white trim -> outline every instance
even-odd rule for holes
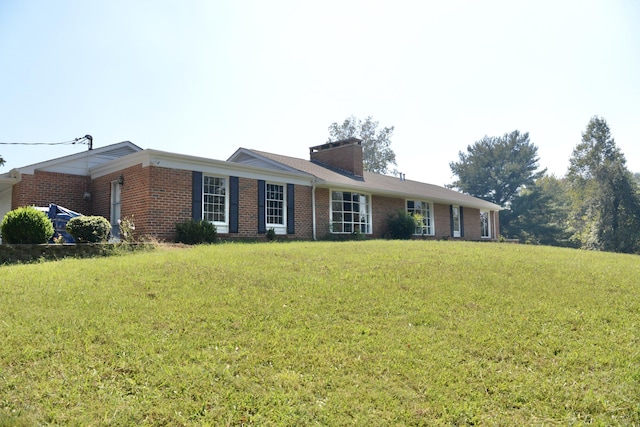
[[[225,221],[208,221],[215,225],[218,232],[224,234],[229,233],[229,225],[230,199],[229,201],[230,193],[230,177],[221,175],[213,174],[208,174],[202,173],[202,197],[201,205],[202,219],[205,220],[205,193],[204,189],[205,185],[204,183],[205,177],[217,178],[224,179],[224,186],[225,208]]]
[[[236,176],[242,178],[285,181],[294,184],[310,186],[314,176],[301,172],[293,172],[270,170],[250,165],[166,152],[154,150],[145,150],[104,164],[91,169],[91,178],[97,178],[137,165],[144,167],[153,166],[177,170],[199,171],[209,175],[219,175]]]
[[[66,173],[76,175],[88,175],[93,164],[93,166],[118,160],[119,158],[113,159],[113,156],[105,156],[106,153],[112,152],[124,148],[128,148],[134,151],[141,151],[142,149],[129,141],[124,141],[119,143],[84,151],[69,155],[26,166],[19,168],[21,173],[26,174],[33,175],[37,169],[50,172]],[[80,166],[74,165],[77,161],[85,162]]]
[[[430,223],[432,225],[430,226],[431,232],[426,234],[420,233],[413,233],[414,236],[435,236],[436,232],[435,231],[435,218],[434,205],[432,201],[421,199],[405,199],[405,210],[407,213],[409,209],[408,206],[408,202],[411,201],[415,203],[417,202],[422,203],[426,203],[428,207]]]
[[[316,188],[315,181],[312,185],[312,227],[313,241],[317,240],[317,232],[316,211]]]
[[[492,230],[493,228],[491,223],[492,218],[491,211],[485,210],[480,210],[480,219],[481,223],[480,226],[481,236],[480,234],[481,239],[491,239],[492,237]],[[482,215],[484,212],[487,216],[487,227],[488,235],[483,237],[482,232]]]
[[[456,238],[460,238],[462,233],[461,234],[462,228],[462,220],[460,214],[460,206],[458,205],[451,205],[452,207],[453,232],[453,236],[452,237]],[[456,230],[456,224],[458,229]],[[458,213],[453,213],[456,212]],[[456,221],[457,218],[457,223]]]
[[[265,181],[265,197],[264,204],[265,226],[266,230],[273,228],[276,234],[287,234],[287,187],[286,183],[277,182],[271,181]],[[268,185],[274,185],[282,187],[283,200],[282,201],[282,216],[283,222],[282,224],[270,223],[267,221],[269,217],[268,213],[267,196],[268,191],[267,188]]]

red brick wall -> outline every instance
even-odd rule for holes
[[[374,196],[372,198],[372,221],[373,233],[372,237],[379,238],[386,237],[388,230],[388,224],[387,226],[389,216],[395,213],[396,211],[405,209],[405,199],[395,198],[383,196]]]
[[[91,200],[88,200],[83,197],[85,192],[90,190],[90,181],[88,177],[75,175],[49,172],[35,171],[34,175],[23,174],[20,182],[14,185],[12,191],[12,210],[22,206],[48,206],[51,202],[69,209],[85,214],[91,214]]]
[[[312,187],[299,185],[295,185],[295,234],[290,237],[297,239],[305,239],[309,240],[313,238],[312,202]]]
[[[175,223],[190,219],[192,214],[191,192],[192,180],[190,171],[177,170],[152,166],[144,167],[137,165],[93,180],[94,208],[95,213],[110,220],[111,206],[111,183],[121,175],[125,178],[121,193],[121,218],[132,218],[136,227],[136,236],[150,236],[163,240],[173,240],[175,236]]]
[[[243,178],[239,178],[239,204],[238,233],[229,235],[232,237],[251,237],[253,238],[258,236],[258,181],[254,179]]]
[[[327,238],[330,234],[330,226],[331,222],[330,217],[330,196],[329,189],[323,188],[316,188],[316,237],[319,239]]]
[[[350,172],[357,176],[363,176],[363,154],[362,145],[355,143],[330,148],[326,148],[316,152],[312,152],[310,156],[311,160],[320,162],[328,166]]]
[[[12,209],[27,205],[46,206],[52,202],[84,214],[103,216],[110,220],[111,184],[121,175],[125,178],[122,191],[121,217],[133,217],[137,236],[152,236],[162,240],[173,241],[175,234],[175,224],[192,218],[192,172],[152,166],[144,167],[138,165],[89,181],[88,177],[47,172],[37,172],[33,175],[23,174],[21,182],[13,186]],[[257,179],[239,178],[239,233],[220,237],[265,238],[257,233],[258,221]],[[312,214],[312,187],[295,185],[295,234],[287,237],[297,239],[313,239]],[[405,199],[374,195],[371,199],[373,238],[382,238],[387,234],[387,215],[405,207]],[[316,222],[317,238],[322,239],[329,235],[330,225],[330,189],[318,188],[316,192]],[[434,211],[435,238],[450,238],[450,205],[435,203]],[[480,240],[479,209],[463,208],[465,240]],[[497,214],[492,213],[492,237],[498,236],[499,223]],[[87,189],[92,196],[88,201],[82,197]]]
[[[463,238],[466,240],[480,240],[481,238],[480,209],[478,209],[463,207],[464,234]]]

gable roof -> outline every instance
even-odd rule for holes
[[[88,175],[89,169],[96,166],[121,157],[137,152],[142,151],[142,149],[129,141],[125,141],[102,147],[92,149],[30,165],[18,168],[17,171],[21,174],[33,174],[36,170],[41,171],[64,173],[78,175]]]
[[[373,173],[365,171],[361,177],[328,168],[312,161],[255,150],[241,148],[230,157],[228,161],[250,164],[267,168],[285,168],[299,171],[315,176],[317,187],[337,187],[380,195],[420,199],[445,204],[457,204],[462,206],[488,210],[500,210],[501,207],[493,203],[440,186],[410,180],[406,180],[391,176]]]

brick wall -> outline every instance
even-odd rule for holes
[[[330,196],[329,189],[321,188],[316,188],[316,237],[319,239],[327,238],[330,234],[330,226],[331,222],[330,217]]]
[[[377,238],[382,238],[387,236],[388,228],[388,224],[387,226],[389,216],[400,210],[405,210],[405,199],[395,198],[383,196],[374,196],[372,198],[372,223],[373,233],[372,237]]]
[[[357,176],[363,176],[363,152],[361,143],[348,143],[336,146],[331,146],[331,144],[326,144],[317,151],[312,151],[310,157],[312,161],[317,161],[332,168],[338,169],[349,172]]]
[[[85,214],[91,214],[91,200],[84,197],[86,191],[90,191],[90,181],[88,177],[76,175],[49,172],[35,171],[34,175],[23,174],[20,182],[14,185],[12,191],[12,209],[24,206],[40,206],[45,207],[52,203],[54,203],[74,211]]]
[[[295,185],[295,233],[291,238],[309,240],[313,238],[312,198],[312,188],[308,186]]]
[[[138,165],[109,174],[94,180],[92,186],[95,214],[110,219],[111,209],[111,196],[112,182],[117,180],[121,174],[125,180],[121,190],[121,218],[133,218],[138,236],[150,236],[163,240],[173,240],[175,236],[175,223],[190,219],[192,214],[191,191],[192,180],[190,171],[177,170],[153,166],[144,167]]]
[[[124,179],[121,195],[121,217],[133,217],[137,236],[152,236],[162,240],[173,241],[175,234],[175,224],[192,218],[192,172],[152,166],[144,167],[136,165],[90,181],[88,177],[48,172],[37,172],[33,175],[23,174],[22,181],[13,187],[12,200],[12,209],[26,205],[46,206],[52,202],[84,214],[103,216],[110,220],[111,206],[111,185],[121,174]],[[220,236],[236,238],[265,238],[258,234],[258,192],[256,179],[239,178],[239,233]],[[295,239],[313,239],[312,214],[312,187],[295,185],[295,234],[287,237]],[[405,207],[405,199],[374,195],[371,200],[373,238],[383,238],[387,232],[387,219],[390,214]],[[317,238],[322,239],[330,235],[330,189],[318,188],[316,192],[316,222]],[[450,205],[434,203],[434,214],[435,236],[429,238],[450,238]],[[479,209],[463,208],[465,240],[480,240]],[[498,235],[498,214],[491,213],[493,238]],[[87,190],[91,195],[90,200],[83,197]]]
[[[464,233],[464,240],[480,240],[481,236],[480,209],[478,209],[463,207]]]
[[[230,236],[237,237],[254,238],[258,236],[258,181],[254,179],[243,178],[239,178],[239,204],[238,233]]]

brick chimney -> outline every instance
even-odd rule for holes
[[[318,163],[326,167],[349,173],[359,177],[363,177],[363,158],[362,141],[357,138],[353,137],[346,139],[328,143],[310,148],[310,158],[312,162]]]

